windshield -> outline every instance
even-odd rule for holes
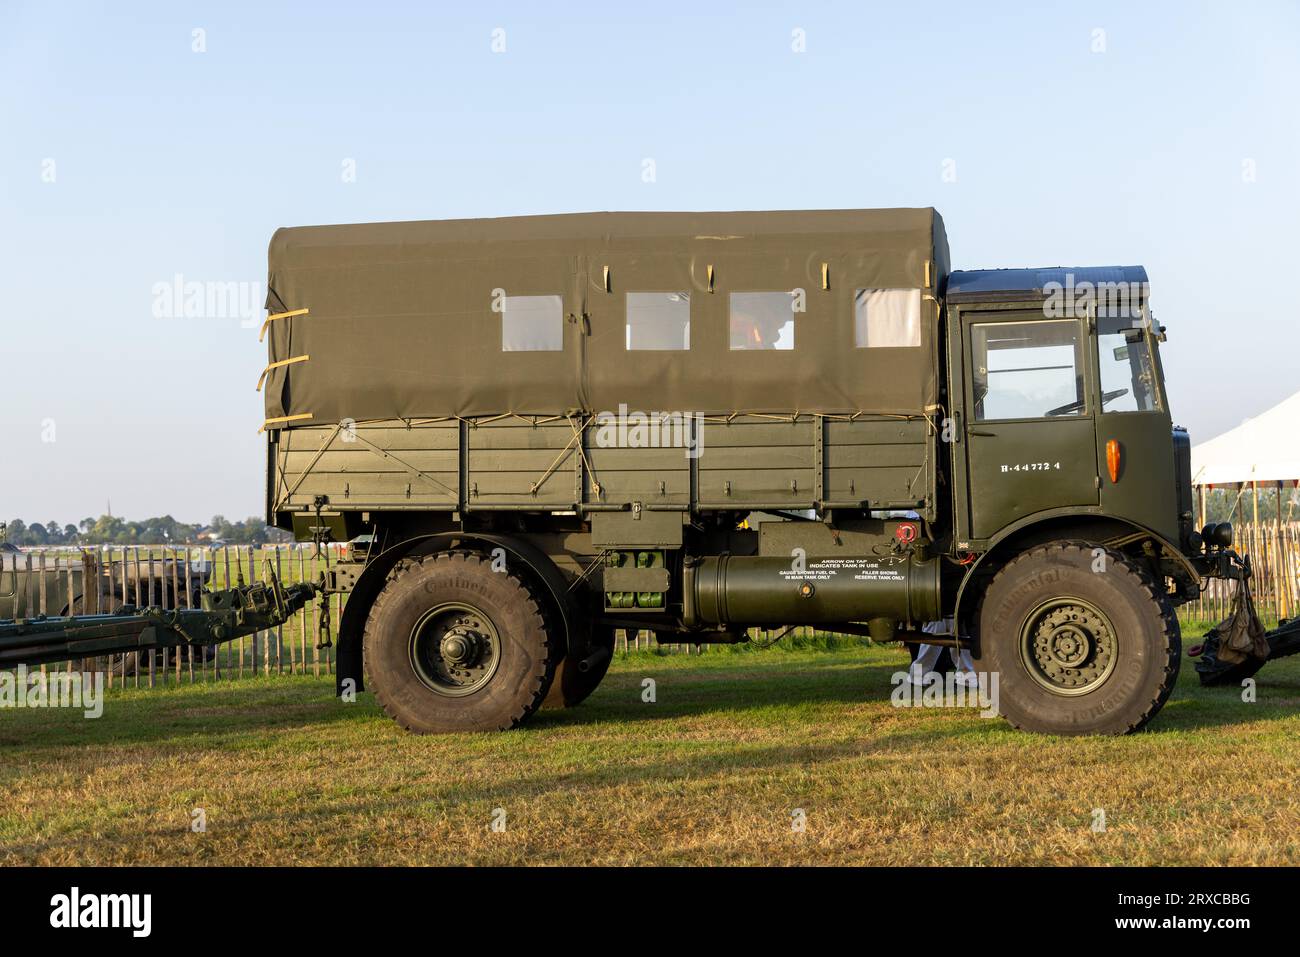
[[[1098,369],[1100,378],[1101,408],[1103,412],[1141,412],[1158,410],[1159,405],[1156,375],[1146,320],[1114,316],[1098,316],[1097,323]]]

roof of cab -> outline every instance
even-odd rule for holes
[[[985,301],[1003,299],[1038,299],[1043,297],[1045,286],[1055,283],[1062,289],[1077,289],[1083,282],[1094,285],[1115,283],[1140,284],[1143,291],[1147,290],[1148,276],[1143,266],[1067,267],[1058,266],[1042,268],[1021,268],[953,271],[948,279],[947,295],[948,301]]]

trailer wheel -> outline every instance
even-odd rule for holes
[[[985,591],[979,612],[978,671],[998,675],[998,705],[1001,715],[1018,729],[1063,735],[1124,734],[1139,730],[1158,712],[1172,691],[1180,666],[1180,632],[1175,612],[1147,571],[1119,552],[1087,544],[1057,542],[1033,548],[1011,561],[996,575]]]
[[[124,676],[124,661],[120,660],[113,667],[113,660],[120,656],[99,655],[80,659],[79,670],[85,673],[103,672],[107,674],[111,669],[118,678]],[[125,604],[115,592],[104,597],[103,606],[100,610],[100,614],[114,614]],[[62,615],[83,615],[88,613],[84,598],[79,594],[71,604],[63,609]]]
[[[509,573],[493,571],[490,562],[474,554],[454,552],[399,562],[371,609],[364,630],[364,658],[375,695],[382,709],[403,727],[415,733],[502,730],[520,725],[539,707],[553,680],[559,646],[548,627],[542,606],[527,584]]]
[[[591,645],[595,657],[591,659],[587,671],[582,671],[579,662],[568,656],[562,659],[557,669],[554,681],[543,705],[547,708],[570,708],[579,705],[593,693],[606,675],[612,659],[615,639],[615,629],[611,626],[597,624],[592,626]]]

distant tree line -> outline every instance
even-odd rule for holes
[[[169,544],[180,545],[210,544],[214,540],[228,544],[259,544],[292,540],[291,536],[280,530],[267,527],[263,519],[255,517],[233,522],[220,515],[214,516],[207,525],[182,523],[169,516],[150,518],[140,521],[130,521],[115,516],[103,515],[96,519],[87,517],[76,524],[61,524],[56,521],[29,524],[20,518],[7,521],[1,539],[17,546]]]

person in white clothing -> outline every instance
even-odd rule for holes
[[[948,648],[942,645],[920,644],[917,648],[909,673],[909,681],[914,685],[923,685],[927,675],[934,673],[945,651],[951,651],[950,657],[957,674],[957,681],[967,687],[978,687],[978,677],[975,671],[973,660],[968,649]],[[952,617],[929,622],[921,628],[924,633],[936,635],[957,635]],[[920,521],[920,515],[912,509],[904,513],[905,518],[912,521]]]
[[[956,681],[967,687],[978,687],[978,677],[976,673],[973,660],[968,649],[949,648],[941,645],[920,644],[909,670],[908,680],[914,685],[923,685],[928,675],[936,672],[940,659],[945,651],[949,651],[951,659],[956,670]],[[956,635],[953,618],[948,618],[929,622],[921,628],[927,634],[940,635]]]

